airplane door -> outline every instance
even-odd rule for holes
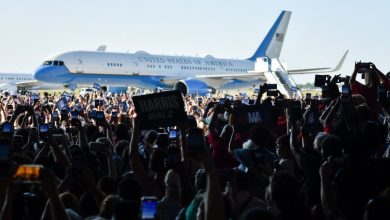
[[[83,73],[83,63],[82,56],[78,54],[75,55],[76,63],[76,72],[79,73]]]
[[[139,65],[140,65],[138,61],[136,60],[134,60],[132,70],[132,74],[135,75],[139,75]]]

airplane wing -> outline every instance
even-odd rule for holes
[[[57,89],[62,89],[64,88],[63,85],[58,84],[54,84],[46,83],[36,80],[31,80],[33,81],[28,81],[16,83],[16,87],[20,90],[20,89],[29,90],[36,90]]]
[[[328,67],[324,68],[318,68],[302,69],[288,70],[289,74],[309,74],[320,73],[324,73],[335,72],[341,69],[342,66],[349,51],[350,50],[346,50],[346,51],[339,62],[338,63],[335,68],[332,69]]]

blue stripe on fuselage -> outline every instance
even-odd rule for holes
[[[147,76],[125,75],[94,74],[74,73],[70,73],[68,69],[64,66],[40,66],[35,72],[34,76],[37,80],[50,83],[54,83],[84,85],[93,85],[93,83],[98,83],[102,85],[115,86],[130,86],[139,87],[147,89],[153,89],[157,87],[164,88],[172,88],[172,86],[159,82],[162,77],[156,76]]]

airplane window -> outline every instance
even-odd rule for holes
[[[59,61],[59,66],[64,66],[64,62],[63,61]]]
[[[53,61],[46,61],[42,64],[45,65],[52,65]]]
[[[59,62],[57,61],[53,61],[53,65],[56,66],[60,65],[59,64]]]

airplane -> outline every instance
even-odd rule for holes
[[[287,71],[280,63],[278,59],[282,48],[291,14],[291,11],[282,11],[260,45],[252,56],[244,60],[234,59],[219,59],[209,55],[202,57],[175,56],[161,55],[153,55],[143,51],[132,53],[120,53],[106,52],[106,46],[100,46],[97,51],[72,51],[50,56],[36,69],[34,76],[37,80],[50,83],[60,83],[74,90],[79,86],[90,86],[95,83],[112,87],[122,88],[135,87],[145,89],[178,89],[184,94],[191,93],[206,94],[224,90],[255,87],[264,82],[276,83],[283,94],[289,95],[291,88],[296,87],[295,82],[288,73],[295,74],[317,71],[336,71],[342,66],[345,56],[339,63],[335,69],[325,68],[317,68],[293,70]]]
[[[64,87],[61,85],[42,82],[35,80],[34,75],[35,74],[29,73],[18,73],[2,72],[4,73],[0,73],[0,91],[6,91],[10,92],[15,93],[19,90],[46,90],[57,89],[61,89]]]

